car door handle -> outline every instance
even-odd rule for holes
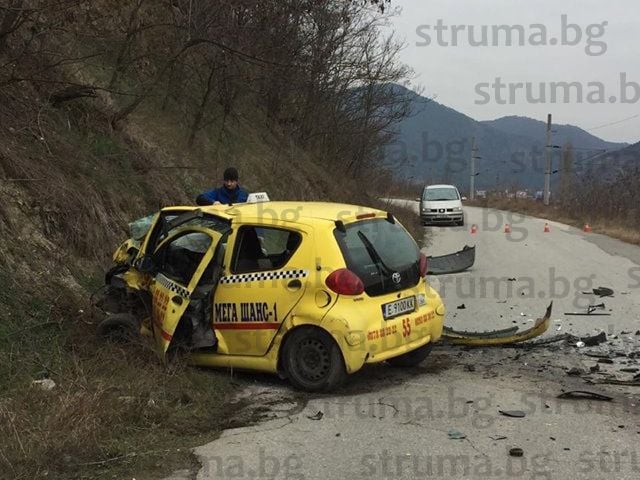
[[[301,288],[302,284],[302,282],[298,279],[293,279],[287,283],[287,288],[296,289],[297,289]]]
[[[177,295],[175,296],[173,296],[171,300],[172,300],[172,302],[178,305],[182,305],[183,301],[182,297],[181,297]]]

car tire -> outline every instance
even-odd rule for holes
[[[312,392],[329,391],[338,387],[345,379],[347,375],[341,351],[332,337],[326,331],[313,327],[302,327],[292,331],[286,339],[283,352],[283,367],[289,379],[294,386],[299,389]]]
[[[394,358],[387,360],[387,363],[393,367],[410,367],[415,366],[421,363],[431,353],[433,346],[432,342],[427,344],[423,346]]]
[[[140,337],[140,323],[131,313],[116,313],[118,314],[109,315],[97,326],[97,334],[100,338],[119,343],[130,343]]]

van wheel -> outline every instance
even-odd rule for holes
[[[397,357],[392,358],[386,361],[392,366],[395,367],[410,367],[415,366],[421,363],[430,353],[432,350],[433,346],[432,342]]]
[[[308,327],[303,327],[292,331],[284,346],[283,357],[283,366],[293,385],[297,388],[308,391],[328,391],[336,388],[344,381],[347,376],[342,355],[337,344],[329,334],[318,328]]]
[[[98,325],[97,329],[97,333],[100,338],[120,343],[129,343],[139,338],[140,334],[140,324],[136,318],[130,313],[117,313],[109,316]]]

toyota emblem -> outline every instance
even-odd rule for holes
[[[392,274],[392,279],[394,283],[399,284],[401,280],[401,276],[400,273],[396,272]]]

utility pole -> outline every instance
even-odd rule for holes
[[[547,120],[546,143],[545,155],[546,159],[545,164],[544,191],[543,199],[544,205],[549,205],[550,201],[550,182],[552,166],[552,156],[551,133],[552,115],[548,114]]]
[[[472,137],[471,157],[470,162],[470,192],[469,197],[472,202],[475,198],[475,165],[476,153],[477,153],[475,137]]]

